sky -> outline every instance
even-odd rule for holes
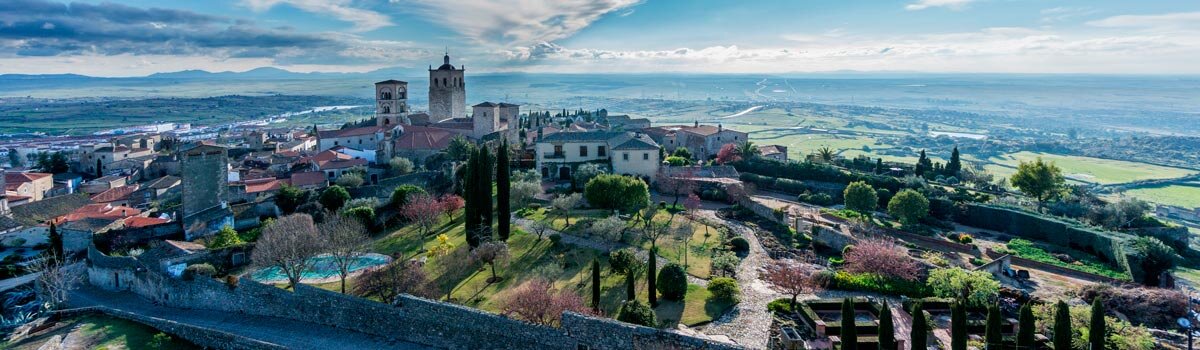
[[[793,73],[856,71],[879,72],[1155,74],[1164,75],[1200,74],[1200,0],[1129,1],[1125,0],[627,0],[175,0],[171,1],[119,0],[62,2],[54,0],[0,0],[0,73],[34,74],[71,73],[98,76],[135,76],[184,70],[243,71],[260,67],[274,67],[300,72],[363,72],[388,67],[420,69],[440,65],[444,52],[473,72],[580,73]]]

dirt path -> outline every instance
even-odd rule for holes
[[[769,335],[769,328],[772,322],[772,316],[767,310],[766,306],[770,301],[785,296],[771,290],[768,285],[759,279],[762,268],[772,261],[752,231],[747,226],[717,218],[714,211],[701,211],[700,215],[709,220],[724,223],[734,234],[744,237],[750,244],[750,250],[747,256],[738,267],[737,278],[741,293],[741,302],[723,316],[709,324],[698,328],[700,332],[710,336],[725,337],[741,345],[755,349],[766,348]]]

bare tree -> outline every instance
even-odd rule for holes
[[[579,205],[582,200],[582,195],[578,193],[574,193],[569,195],[560,195],[552,201],[552,206],[558,210],[562,211],[565,219],[566,219],[566,226],[570,226],[570,212]]]
[[[434,197],[426,194],[417,194],[408,199],[407,203],[401,209],[401,215],[405,218],[409,220],[420,229],[421,236],[423,237],[429,234],[433,227],[438,221],[439,216],[444,212],[446,206]]]
[[[472,260],[490,265],[491,271],[491,276],[486,282],[493,283],[500,281],[496,274],[496,265],[504,263],[508,257],[508,247],[506,243],[502,242],[487,242],[482,244],[477,248],[472,251]]]
[[[367,271],[356,280],[357,282],[352,289],[353,294],[362,297],[378,297],[383,303],[392,304],[400,294],[408,294],[421,297],[432,298],[437,294],[423,268],[415,262],[404,260],[397,260],[385,266]]]
[[[369,240],[366,230],[360,220],[342,215],[334,215],[318,226],[319,230],[322,234],[327,252],[338,269],[342,293],[346,294],[346,280],[349,275],[351,266],[363,252],[363,247]]]
[[[563,312],[570,311],[587,314],[589,310],[584,306],[583,298],[569,291],[554,291],[552,283],[542,279],[536,278],[523,283],[507,295],[502,302],[503,313],[533,323],[545,325],[554,325],[560,323]]]
[[[590,225],[586,231],[595,236],[597,236],[613,242],[619,242],[627,228],[627,223],[616,215],[613,215],[602,219],[597,220]]]
[[[35,260],[29,265],[29,270],[34,273],[40,273],[36,280],[36,294],[39,300],[51,310],[56,310],[62,307],[68,299],[69,292],[74,289],[82,279],[81,266],[64,263],[50,254],[43,258]]]
[[[323,248],[323,244],[311,217],[307,214],[293,214],[279,218],[274,224],[264,228],[261,238],[257,242],[252,254],[252,261],[255,265],[263,267],[278,267],[288,278],[289,288],[294,288],[299,282],[303,272],[309,269],[311,262],[310,258],[321,252]]]
[[[548,232],[551,228],[550,223],[546,220],[536,220],[531,223],[529,228],[538,236],[539,240],[543,239],[546,232]]]
[[[695,171],[691,168],[686,168],[673,176],[665,173],[661,173],[657,176],[658,184],[658,188],[665,194],[669,194],[673,196],[673,206],[679,205],[680,196],[686,196],[693,193],[696,189],[693,179]]]
[[[793,262],[779,261],[766,267],[766,270],[762,277],[774,290],[791,296],[791,305],[794,310],[798,295],[815,293],[821,290],[828,281],[823,281],[824,278],[816,267],[812,265]]]

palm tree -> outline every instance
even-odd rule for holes
[[[759,148],[750,141],[746,141],[738,146],[737,150],[738,154],[747,159],[757,157],[760,153]]]
[[[823,147],[816,149],[817,153],[822,160],[829,162],[833,160],[836,153],[834,150],[828,147]]]

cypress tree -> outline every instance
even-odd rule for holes
[[[64,259],[63,237],[58,232],[55,223],[51,222],[49,228],[49,243],[51,256],[61,263]]]
[[[1104,316],[1105,312],[1103,305],[1099,297],[1093,300],[1091,311],[1091,318],[1088,333],[1088,341],[1092,349],[1105,349],[1107,330]]]
[[[1018,320],[1017,349],[1032,349],[1036,346],[1035,341],[1035,330],[1034,317],[1032,311],[1031,304],[1027,303],[1021,307]]]
[[[648,299],[651,307],[657,307],[656,272],[656,259],[657,251],[656,247],[652,247],[649,253],[649,263],[647,271],[648,291]]]
[[[510,235],[511,206],[510,201],[510,190],[509,155],[507,142],[505,139],[501,144],[497,150],[496,172],[498,228],[498,238],[502,241],[507,241]]]
[[[486,147],[479,147],[479,169],[476,174],[478,182],[477,193],[479,200],[480,210],[481,224],[484,231],[490,234],[493,222],[493,202],[492,193],[493,181],[491,172],[493,164],[493,159],[490,153]]]
[[[637,275],[633,273],[626,273],[626,289],[627,295],[626,300],[632,301],[636,299],[636,283]]]
[[[875,173],[877,174],[881,174],[884,172],[882,158],[877,158],[877,161],[875,167]]]
[[[986,349],[1002,349],[1003,338],[1001,330],[1001,316],[999,307],[994,304],[989,307],[986,321],[985,346]]]
[[[924,176],[926,170],[925,165],[928,159],[924,150],[921,150],[919,158],[915,167],[914,171],[917,176]]]
[[[968,339],[967,324],[964,301],[958,301],[952,306],[951,325],[951,350],[967,350],[967,343]]]
[[[465,173],[463,177],[463,195],[465,203],[464,210],[464,227],[467,243],[472,249],[480,245],[480,240],[478,234],[480,226],[479,207],[478,203],[479,197],[476,189],[478,182],[476,174],[478,171],[478,154],[472,153],[468,158],[466,164],[463,169]]]
[[[944,171],[947,176],[959,176],[962,167],[960,158],[960,154],[956,145],[952,152],[951,158],[945,167]]]
[[[842,344],[841,347],[842,350],[851,350],[857,348],[857,339],[854,306],[854,302],[852,298],[843,298],[840,336]]]
[[[927,348],[927,337],[928,327],[927,320],[924,315],[922,304],[918,303],[914,306],[912,315],[913,317],[912,326],[910,332],[911,349],[916,350],[922,350]]]
[[[882,307],[879,318],[878,335],[878,350],[896,350],[895,334],[892,316],[889,306],[885,300]]]
[[[1056,305],[1056,309],[1054,319],[1053,332],[1053,342],[1055,350],[1070,350],[1073,332],[1071,328],[1069,309],[1068,305],[1064,301],[1059,300]]]
[[[598,313],[599,309],[601,292],[601,281],[600,264],[598,260],[594,258],[592,264],[592,310]]]

